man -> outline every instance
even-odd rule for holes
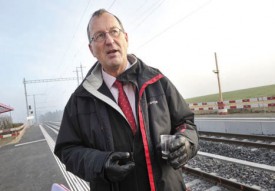
[[[181,168],[187,161],[195,155],[198,149],[198,137],[196,127],[193,123],[194,115],[189,109],[184,100],[170,81],[158,70],[148,66],[135,56],[127,54],[128,42],[128,37],[121,22],[117,17],[102,8],[93,14],[88,25],[89,48],[94,57],[98,60],[88,73],[87,77],[72,95],[66,106],[55,148],[55,153],[66,166],[67,170],[71,172],[90,183],[91,191],[180,191],[186,189],[183,180]],[[164,134],[177,135],[171,142],[169,155],[167,160],[162,158],[160,138]]]

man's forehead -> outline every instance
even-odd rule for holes
[[[101,30],[107,30],[113,27],[118,27],[120,26],[118,21],[117,20],[112,14],[108,13],[103,13],[102,15],[91,18],[90,23],[90,28],[91,32],[95,32]]]

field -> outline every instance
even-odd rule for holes
[[[229,100],[237,100],[251,98],[268,97],[275,96],[275,84],[273,85],[263,86],[259,87],[244,89],[233,91],[227,92],[223,92],[223,99],[224,101]],[[217,94],[210,94],[212,95],[208,95],[191,98],[186,99],[187,104],[188,103],[203,102],[214,102],[218,101],[219,95]]]

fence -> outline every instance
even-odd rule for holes
[[[1,129],[0,132],[0,140],[5,138],[12,137],[17,137],[20,133],[25,127],[26,126],[22,124],[21,126],[13,128],[5,129]]]
[[[207,102],[193,103],[189,103],[189,106],[191,110],[198,114],[204,114],[215,113],[219,110],[222,109],[226,109],[230,112],[237,112],[247,110],[245,111],[264,112],[275,112],[275,96],[271,96],[273,97],[265,97],[253,98],[237,100],[229,100],[221,102]]]

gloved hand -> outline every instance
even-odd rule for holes
[[[128,152],[115,152],[111,154],[107,159],[104,166],[105,174],[106,178],[110,181],[115,182],[123,180],[134,168],[135,167],[135,163],[130,159],[130,153]]]
[[[167,161],[174,169],[178,169],[187,163],[187,162],[191,156],[191,152],[192,153],[189,141],[182,135],[178,134],[179,135],[176,135],[175,139],[171,141],[169,149],[170,153],[169,153]]]

